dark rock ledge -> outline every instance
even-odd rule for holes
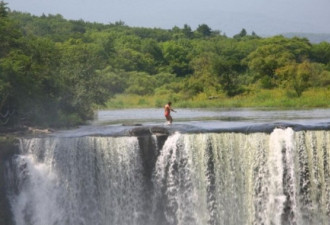
[[[11,213],[8,199],[6,195],[5,178],[5,160],[12,156],[13,155],[19,153],[18,140],[15,136],[0,136],[0,225],[9,225],[13,224],[12,217]]]
[[[142,126],[140,127],[130,128],[132,129],[128,130],[128,134],[131,136],[147,136],[151,135],[162,136],[167,136],[171,133],[170,130],[166,129],[165,127],[157,126],[150,126],[152,127],[146,126]]]

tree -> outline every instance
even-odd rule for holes
[[[307,59],[310,49],[310,43],[305,39],[293,38],[291,39],[285,38],[282,36],[277,36],[261,40],[261,44],[255,51],[251,52],[245,60],[250,70],[256,74],[255,77],[256,80],[260,80],[263,88],[272,88],[276,86],[276,81],[277,77],[275,71],[279,68],[289,65],[295,62],[300,63]]]
[[[191,27],[189,25],[185,24],[184,25],[184,26],[182,30],[183,33],[185,37],[190,39],[191,38],[193,37],[193,33]]]
[[[259,47],[249,55],[246,59],[247,60],[249,69],[256,72],[256,80],[261,79],[262,87],[267,88],[273,88],[276,84],[275,80],[276,78],[275,73],[276,69],[281,67],[294,61],[294,55],[284,47],[282,45],[272,44],[268,44]]]
[[[143,39],[141,45],[141,52],[145,61],[144,71],[149,73],[150,74],[154,74],[158,72],[158,68],[163,65],[165,64],[163,55],[162,50],[158,43],[154,40],[150,39]]]
[[[245,37],[247,35],[247,31],[243,28],[240,32],[240,33],[233,36],[235,39],[236,37],[236,39]]]
[[[253,37],[259,37],[253,30],[251,34]]]
[[[98,84],[99,90],[95,93],[98,95],[97,99],[102,99],[103,103],[109,99],[107,98],[114,96],[115,94],[122,93],[125,91],[128,86],[129,73],[122,70],[117,70],[113,68],[109,66],[101,70],[96,70],[96,73],[99,78],[98,80]]]
[[[314,65],[307,61],[300,63],[293,63],[280,68],[276,71],[280,78],[281,78],[282,84],[285,87],[294,90],[298,97],[300,97],[305,90],[311,85],[311,78],[318,76],[314,73],[317,73],[316,68]]]
[[[44,124],[51,117],[55,115],[53,112],[56,107],[56,97],[59,92],[58,83],[56,79],[58,64],[58,53],[53,42],[47,39],[39,38],[33,38],[29,39],[21,38],[21,49],[12,49],[7,56],[1,59],[0,67],[1,73],[1,78],[7,85],[7,99],[8,97],[6,108],[16,112],[15,115],[17,119],[24,123]]]
[[[243,92],[243,89],[239,83],[238,74],[233,68],[234,62],[230,60],[228,60],[223,57],[217,57],[214,59],[213,66],[213,70],[214,72],[219,78],[220,83],[224,92],[230,97],[237,95]]]
[[[164,58],[168,65],[170,69],[169,73],[173,73],[180,77],[186,76],[192,72],[191,68],[189,66],[189,51],[191,48],[189,42],[177,42],[171,41],[169,42],[165,42],[162,47],[163,54]]]
[[[205,24],[201,24],[200,26],[199,24],[196,30],[196,32],[202,36],[203,37],[207,37],[211,36],[212,32],[210,27],[209,26]]]
[[[155,79],[155,84],[154,84],[156,88],[160,87],[164,85],[171,84],[169,83],[175,82],[176,78],[174,74],[169,73],[165,72],[161,72],[153,76]]]
[[[322,42],[318,44],[314,44],[311,48],[311,58],[313,61],[325,64],[330,64],[330,43],[326,42]]]
[[[75,33],[84,33],[86,32],[85,23],[83,20],[77,20],[79,21],[74,21],[70,22],[72,23],[72,32]]]
[[[189,95],[187,96],[192,96],[203,92],[209,95],[216,93],[220,88],[218,77],[213,73],[212,68],[212,62],[213,54],[215,53],[208,52],[204,52],[192,59],[191,63],[191,67],[192,67],[194,72],[193,75],[188,78],[186,83],[185,86],[184,91]]]
[[[154,93],[154,89],[153,87],[156,82],[155,78],[146,73],[142,72],[137,73],[131,72],[129,77],[128,84],[129,85],[127,89],[126,88],[126,93],[132,94],[145,95],[149,95]]]
[[[59,47],[62,53],[60,68],[60,79],[62,83],[62,89],[60,94],[59,113],[64,115],[67,119],[74,118],[77,123],[93,118],[93,104],[104,104],[106,100],[110,97],[111,92],[107,90],[106,74],[96,72],[98,71],[102,65],[100,65],[99,49],[97,45],[84,43],[80,40],[71,40],[59,45]]]
[[[0,18],[6,18],[8,15],[8,10],[7,3],[3,2],[5,1],[0,1]]]

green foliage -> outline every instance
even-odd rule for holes
[[[202,36],[203,37],[207,37],[211,36],[212,32],[211,33],[211,29],[208,25],[204,24],[201,24],[201,26],[200,24],[196,30],[196,32]]]
[[[246,59],[245,59],[248,65],[250,70],[255,71],[257,75],[255,79],[260,79],[263,88],[272,88],[277,85],[276,80],[277,77],[275,72],[277,69],[296,62],[301,62],[306,59],[307,59],[309,50],[310,50],[310,45],[306,39],[292,38],[294,39],[288,39],[281,36],[276,36],[276,37],[265,39],[261,41],[263,43],[256,50],[250,53]]]
[[[103,88],[101,93],[99,93],[103,96],[109,97],[109,95],[112,96],[118,93],[123,93],[126,89],[128,87],[128,83],[129,73],[126,72],[121,70],[116,70],[110,67],[106,67],[105,69],[96,71],[96,76],[100,79],[99,81]]]
[[[168,65],[170,72],[176,74],[180,77],[185,76],[191,73],[192,72],[190,67],[189,66],[189,54],[191,47],[190,43],[187,41],[179,42],[173,41],[163,43],[162,48],[164,59]]]
[[[213,108],[225,107],[229,108],[238,107],[258,107],[274,109],[291,109],[319,107],[330,107],[329,97],[330,93],[330,89],[318,88],[311,88],[303,92],[302,97],[297,97],[296,93],[293,91],[281,88],[275,88],[270,90],[264,89],[253,90],[248,93],[246,92],[243,94],[228,98],[220,93],[212,98],[208,95],[203,93],[197,95],[193,98],[186,99],[177,94],[168,95],[160,94],[149,96],[127,95],[128,94],[118,95],[114,98],[110,99],[107,105],[108,108],[121,108],[158,107],[162,108],[169,98],[172,101],[176,108],[200,108],[204,107]],[[141,101],[145,103],[145,105],[141,105]]]
[[[157,73],[159,74],[154,75],[155,83],[154,82],[155,87],[160,87],[164,85],[169,84],[176,81],[177,80],[175,75],[170,73],[164,72],[160,72],[162,73]]]
[[[1,1],[0,4],[0,18],[6,18],[8,15],[8,10],[7,3],[6,3],[3,1]]]
[[[300,97],[305,90],[312,85],[312,78],[314,78],[318,77],[321,71],[317,64],[312,64],[306,61],[305,62],[299,63],[300,64],[295,63],[286,66],[279,69],[277,70],[278,74],[282,80],[283,85],[288,88],[294,90],[298,97]]]
[[[131,73],[129,77],[128,83],[129,85],[127,89],[126,90],[127,93],[131,94],[146,95],[150,95],[154,93],[154,85],[156,81],[155,78],[145,73],[141,72],[139,73]]]
[[[245,37],[247,35],[247,31],[243,28],[240,33],[233,36],[235,39],[236,37],[236,39]]]
[[[261,98],[255,97],[249,104],[254,106],[259,103],[268,106],[281,104],[273,101],[262,99],[266,92],[285,87],[284,100],[286,105],[307,104],[302,100],[297,100],[305,97],[311,88],[328,90],[330,82],[330,48],[329,43],[310,44],[307,39],[278,36],[267,38],[260,38],[253,31],[250,36],[244,28],[232,39],[212,30],[207,24],[200,24],[194,32],[187,23],[181,28],[176,26],[169,30],[154,28],[128,27],[123,21],[108,24],[92,23],[80,20],[76,21],[64,19],[61,15],[50,15],[34,16],[27,13],[12,12],[7,8],[7,4],[1,1],[0,6],[0,113],[8,116],[0,121],[3,125],[69,126],[82,123],[92,118],[94,106],[102,107],[118,94],[136,96],[130,98],[138,107],[153,106],[163,106],[164,101],[170,100],[178,102],[182,106],[224,106],[223,100],[231,99],[231,106],[243,106],[242,99],[251,92],[260,94]],[[127,107],[130,103],[123,98],[111,103],[112,107]],[[212,100],[220,96],[222,100],[217,103]],[[317,105],[325,105],[322,101]],[[294,94],[295,102],[291,99]]]
[[[188,38],[190,38],[188,39],[193,38],[193,32],[190,26],[186,24],[185,24],[182,30],[184,37]]]
[[[226,57],[213,57],[215,58],[213,64],[213,70],[214,72],[219,78],[220,83],[224,92],[230,97],[234,96],[243,92],[243,90],[239,81],[237,71],[235,71],[235,66],[236,62],[234,60],[225,58]]]
[[[193,96],[195,95],[203,92],[208,93],[214,93],[218,90],[220,86],[218,78],[213,72],[212,68],[213,62],[212,60],[214,56],[210,53],[206,53],[199,55],[199,57],[195,57],[191,62],[191,66],[194,70],[194,75],[190,76],[186,83],[184,91],[189,96]]]
[[[99,49],[97,45],[93,44],[86,44],[79,40],[71,40],[59,45],[62,55],[60,62],[60,77],[62,84],[61,96],[63,96],[60,101],[60,109],[64,112],[72,113],[75,112],[84,120],[89,119],[93,116],[93,112],[91,106],[93,103],[102,104],[109,98],[111,93],[108,89],[110,85],[110,81],[107,80],[107,73],[96,73],[102,64],[100,64]]]
[[[260,76],[261,77],[267,76],[271,78],[274,78],[276,69],[283,66],[288,63],[292,62],[294,59],[294,55],[283,46],[278,44],[266,44],[268,45],[263,45],[259,47],[254,51],[247,57],[248,63],[249,68],[252,70],[257,72]]]
[[[311,58],[313,61],[325,64],[329,64],[330,62],[330,43],[326,42],[321,42],[321,43],[313,45],[311,48]]]
[[[33,123],[36,122],[43,122],[43,118],[37,116],[35,109],[40,109],[40,111],[46,111],[47,105],[50,101],[46,97],[56,94],[56,84],[51,74],[56,71],[56,59],[57,53],[55,49],[54,43],[48,41],[42,38],[37,38],[33,37],[27,38],[20,36],[18,30],[14,30],[4,35],[9,35],[10,39],[7,39],[6,47],[3,52],[4,54],[0,59],[0,78],[2,86],[1,91],[1,113],[11,112],[15,113],[16,117],[25,120],[27,119]],[[9,27],[13,28],[12,23],[7,23]],[[35,108],[30,108],[32,103]]]
[[[314,82],[313,81],[313,86],[318,87],[328,87],[329,89],[330,85],[330,71],[324,70],[319,74],[318,79],[313,80]]]

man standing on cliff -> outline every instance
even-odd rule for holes
[[[168,126],[169,125],[172,124],[173,119],[172,118],[170,114],[171,111],[176,112],[175,110],[171,108],[171,102],[168,102],[168,104],[166,104],[164,108],[165,108],[165,117],[167,121]]]

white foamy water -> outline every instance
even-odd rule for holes
[[[177,131],[162,142],[157,136],[143,137],[78,137],[71,138],[53,137],[21,139],[21,153],[7,162],[7,183],[15,224],[20,225],[95,225],[125,225],[129,224],[144,225],[185,225],[224,224],[228,225],[253,224],[272,224],[327,225],[330,220],[330,131],[302,131],[296,132],[290,128],[274,130],[271,134],[261,133],[244,134],[227,132],[219,133],[182,134]],[[150,157],[150,153],[154,153],[154,157]]]

